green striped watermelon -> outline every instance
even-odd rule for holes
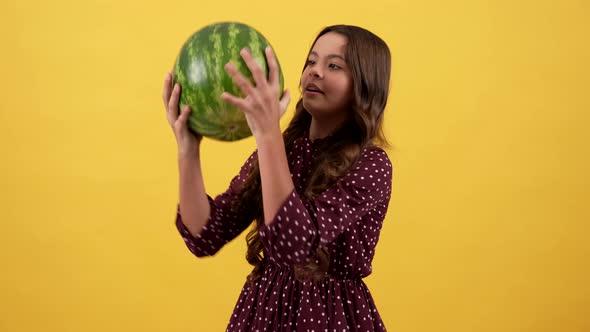
[[[238,52],[246,46],[258,64],[264,69],[268,77],[268,67],[264,50],[269,43],[263,35],[250,26],[236,22],[224,22],[208,25],[194,33],[184,44],[175,62],[173,70],[174,81],[181,85],[180,105],[189,104],[192,110],[187,124],[191,130],[201,135],[221,141],[234,141],[248,137],[252,135],[242,111],[221,99],[220,95],[225,91],[237,96],[244,97],[240,90],[233,82],[232,78],[225,72],[224,67],[227,62],[232,61],[241,73],[254,84],[251,73]],[[284,78],[279,64],[280,90],[282,94],[284,83]]]

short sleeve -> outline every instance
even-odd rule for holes
[[[226,244],[235,238],[251,224],[253,218],[245,211],[241,211],[232,204],[235,200],[239,199],[238,195],[241,187],[246,179],[252,163],[256,157],[255,151],[247,160],[241,168],[240,172],[231,180],[229,188],[214,199],[207,195],[210,206],[210,214],[207,223],[202,230],[197,236],[193,236],[183,223],[179,205],[177,205],[176,222],[176,226],[178,231],[182,237],[189,250],[197,257],[210,256],[214,255]]]
[[[337,181],[334,185],[312,200],[303,200],[294,189],[284,202],[270,225],[264,226],[260,231],[260,235],[266,250],[272,259],[289,264],[296,264],[308,261],[319,245],[325,245],[334,241],[337,236],[348,230],[352,224],[359,221],[373,209],[382,209],[386,210],[391,193],[392,174],[393,170],[390,160],[382,149],[375,147],[371,147],[364,150],[359,160],[351,170]]]

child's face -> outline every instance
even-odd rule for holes
[[[347,40],[346,36],[333,32],[329,32],[318,39],[312,49],[308,57],[306,66],[301,77],[301,87],[303,94],[303,106],[314,116],[329,116],[340,115],[347,116],[353,99],[353,84],[351,72],[344,59]]]

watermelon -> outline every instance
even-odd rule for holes
[[[236,96],[244,97],[238,86],[234,84],[230,75],[226,73],[224,67],[227,62],[231,61],[243,75],[255,84],[249,69],[239,53],[242,48],[247,47],[255,60],[265,72],[268,78],[268,66],[265,54],[265,47],[270,45],[266,38],[254,28],[245,24],[237,22],[222,22],[205,26],[191,35],[183,45],[176,59],[173,70],[174,83],[179,83],[181,87],[179,106],[188,104],[191,108],[191,113],[188,120],[188,128],[197,134],[222,141],[236,141],[252,135],[242,111],[221,99],[221,94],[225,91]],[[279,66],[280,90],[282,95],[284,84],[283,73]]]

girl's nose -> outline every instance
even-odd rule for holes
[[[319,66],[315,66],[312,68],[310,68],[310,76],[316,77],[319,78],[323,78],[323,73],[319,68]]]

